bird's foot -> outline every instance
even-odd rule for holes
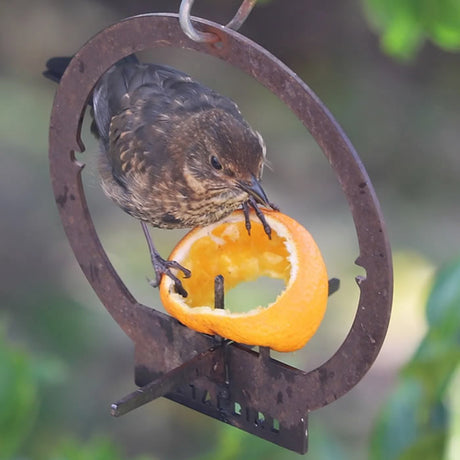
[[[259,207],[255,199],[251,195],[248,200],[249,201],[244,202],[242,206],[243,212],[245,219],[245,226],[248,233],[250,236],[251,227],[251,223],[249,214],[250,212],[250,208],[253,208],[258,218],[262,224],[265,232],[269,239],[271,239],[271,228],[266,220],[264,215],[262,211]],[[275,211],[279,211],[278,207],[272,203],[269,203],[270,207]]]
[[[165,275],[172,279],[174,283],[175,287],[177,293],[186,298],[188,294],[184,288],[180,279],[176,275],[172,273],[171,269],[181,270],[186,278],[190,278],[192,272],[177,262],[173,260],[166,260],[161,257],[157,252],[155,255],[152,255],[152,263],[155,273],[155,280],[149,280],[149,284],[154,287],[158,287],[160,283],[162,276]]]
[[[183,272],[186,279],[191,276],[191,272],[180,264],[173,260],[171,261],[163,259],[156,249],[150,236],[146,222],[141,221],[141,225],[148,244],[151,260],[155,273],[155,280],[149,280],[149,284],[154,287],[158,287],[160,283],[162,276],[166,275],[174,281],[176,292],[185,297],[188,295],[182,284],[182,283],[178,277],[172,273],[171,269],[175,269]]]

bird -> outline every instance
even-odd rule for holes
[[[262,171],[266,163],[266,147],[262,137],[244,118],[235,102],[196,81],[186,73],[165,65],[140,62],[135,55],[129,55],[116,63],[100,77],[90,97],[92,121],[91,131],[99,141],[100,151],[98,166],[102,189],[122,210],[140,221],[148,246],[155,276],[149,283],[156,288],[164,274],[174,281],[176,291],[186,298],[187,294],[180,280],[174,273],[174,269],[182,272],[186,278],[192,275],[190,271],[175,261],[164,259],[154,246],[148,226],[169,229],[203,226],[219,221],[239,208],[243,209],[248,234],[251,229],[249,214],[252,208],[263,225],[266,235],[271,238],[271,230],[260,207],[278,210],[277,206],[270,202],[261,184]],[[44,76],[58,83],[71,61],[71,57],[55,57],[47,61]]]

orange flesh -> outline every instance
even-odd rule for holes
[[[167,311],[185,325],[199,332],[218,335],[241,343],[270,347],[278,351],[293,351],[303,347],[318,329],[326,309],[328,286],[327,272],[320,250],[307,230],[294,220],[282,213],[264,210],[265,216],[272,229],[272,240],[268,238],[256,216],[251,216],[251,235],[247,234],[242,213],[237,211],[220,223],[203,228],[197,228],[188,233],[169,256],[192,271],[192,276],[187,279],[181,277],[183,284],[189,295],[186,299],[176,293],[171,279],[164,276],[160,284],[160,297]],[[243,313],[232,312],[232,305],[225,305],[225,310],[214,309],[214,278],[220,274],[224,276],[226,291],[242,282],[254,280],[263,276],[282,279],[286,285],[283,291],[267,306],[259,306]]]
[[[223,275],[225,292],[234,287],[242,281],[251,281],[263,276],[282,279],[286,284],[289,278],[291,266],[288,258],[289,254],[285,246],[285,239],[273,232],[271,241],[268,240],[261,225],[252,225],[251,235],[248,234],[243,221],[227,224],[222,224],[212,230],[208,236],[198,240],[192,245],[188,254],[180,263],[191,270],[192,276],[188,279],[183,279],[183,285],[190,295],[184,300],[189,307],[206,306],[214,307],[214,280],[217,275]],[[233,311],[232,305],[225,305],[229,310]]]

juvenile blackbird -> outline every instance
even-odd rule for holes
[[[246,216],[246,229],[250,231],[249,209],[253,208],[262,222],[269,238],[271,230],[257,204],[273,208],[259,182],[267,153],[262,138],[243,118],[236,103],[195,81],[186,74],[167,66],[140,63],[133,54],[118,62],[103,75],[94,89],[91,101],[93,121],[92,131],[100,141],[99,171],[104,192],[127,213],[140,220],[149,248],[156,278],[152,285],[157,286],[163,273],[174,280],[177,292],[187,295],[179,279],[172,273],[171,268],[180,270],[188,277],[191,272],[176,262],[163,259],[155,248],[148,231],[147,224],[165,229],[192,227],[210,224],[223,218],[241,206]],[[44,76],[59,82],[71,58],[53,58],[48,61]]]

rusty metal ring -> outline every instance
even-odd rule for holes
[[[284,420],[290,426],[295,424],[299,413],[305,413],[334,401],[356,385],[368,370],[377,356],[385,336],[390,316],[392,293],[392,266],[390,249],[379,205],[370,180],[353,147],[334,119],[310,88],[282,63],[263,48],[237,33],[209,21],[195,20],[202,30],[219,36],[222,46],[192,41],[182,33],[176,14],[149,14],[128,18],[107,28],[94,37],[76,53],[65,73],[56,94],[51,116],[49,137],[50,145],[50,169],[55,197],[66,233],[80,266],[103,304],[129,337],[136,343],[136,359],[152,362],[156,369],[139,368],[138,382],[147,383],[153,374],[167,371],[209,347],[212,338],[183,327],[171,317],[138,303],[117,275],[99,241],[88,210],[80,176],[83,165],[76,161],[74,151],[84,151],[80,136],[83,115],[92,90],[100,76],[122,57],[149,48],[168,46],[194,50],[217,57],[247,73],[285,102],[311,133],[329,161],[347,198],[355,224],[360,251],[357,263],[366,270],[366,276],[359,281],[360,297],[355,318],[349,334],[337,351],[327,362],[309,372],[287,367],[273,359],[261,369],[255,354],[231,345],[228,352],[231,366],[235,366],[235,381],[245,378],[246,391],[255,401],[261,390],[251,379],[251,372],[260,372],[261,378],[270,379],[270,391],[286,394]],[[263,411],[270,413],[273,402],[258,398]],[[166,343],[175,344],[177,351],[169,350],[165,357]],[[237,370],[246,363],[246,374]],[[291,385],[299,389],[292,395]],[[289,372],[289,378],[279,377]],[[218,411],[208,414],[217,417]]]

